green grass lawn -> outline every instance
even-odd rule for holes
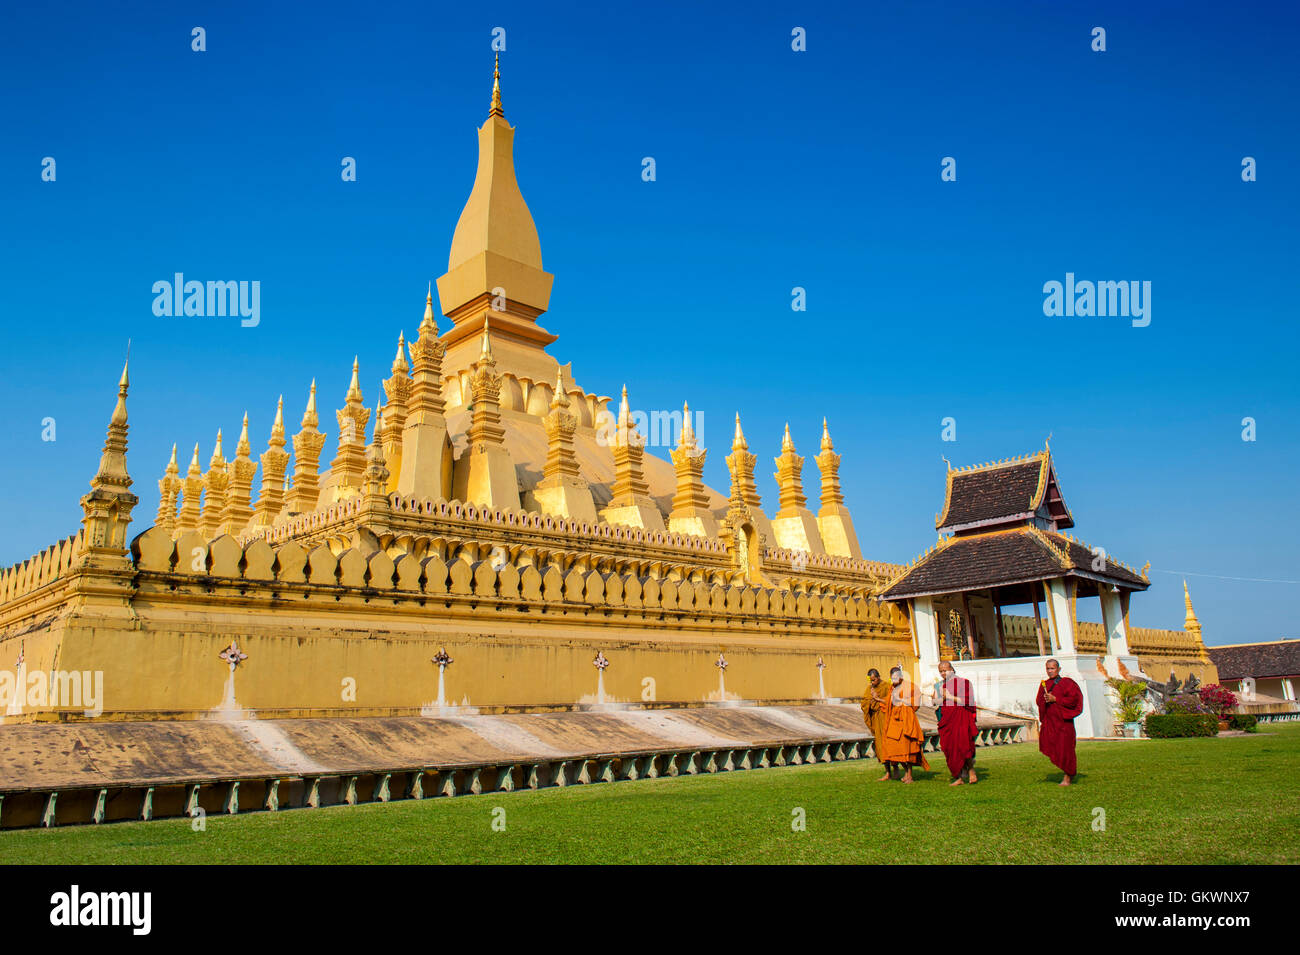
[[[1283,723],[1248,737],[1081,744],[1079,784],[1066,790],[1055,785],[1060,777],[1032,743],[979,750],[980,785],[950,788],[940,757],[930,756],[934,773],[920,773],[917,784],[877,783],[878,763],[861,761],[495,795],[207,818],[206,831],[194,832],[188,819],[0,833],[0,863],[774,863],[1300,863],[1300,725]],[[792,830],[796,809],[803,809],[806,831]],[[495,810],[504,810],[504,831],[492,830]],[[1094,829],[1097,808],[1105,811],[1105,831]]]

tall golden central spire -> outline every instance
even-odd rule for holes
[[[479,159],[475,181],[454,233],[448,265],[448,275],[438,281],[445,314],[461,302],[448,301],[445,281],[460,267],[487,253],[540,272],[543,266],[537,229],[516,180],[513,152],[514,129],[505,119],[501,104],[498,67],[494,72],[494,84],[489,117],[479,130]],[[535,290],[526,303],[540,310],[545,308],[549,294],[549,280],[543,290]],[[513,289],[506,283],[507,297],[514,298]]]
[[[452,240],[446,273],[437,279],[442,312],[454,323],[442,339],[447,348],[446,373],[454,375],[469,369],[478,357],[477,336],[490,314],[495,346],[499,339],[504,346],[498,358],[506,363],[502,370],[536,380],[550,380],[555,374],[555,361],[543,351],[556,337],[538,325],[538,318],[548,308],[553,276],[544,270],[538,231],[516,178],[513,150],[515,130],[506,120],[501,101],[499,54],[495,63],[489,116],[478,130],[478,165],[472,188],[458,221]]]

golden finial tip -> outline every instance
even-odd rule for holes
[[[490,110],[490,116],[499,116],[504,118],[504,114],[501,100],[500,89],[499,50],[495,55],[494,66],[493,87]]]

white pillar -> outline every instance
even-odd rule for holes
[[[1106,640],[1106,655],[1131,656],[1119,594],[1111,589],[1103,587],[1100,593]]]
[[[928,683],[936,672],[939,658],[938,623],[932,597],[919,597],[912,602],[914,627],[916,631],[919,664],[917,677],[922,685]]]
[[[1284,698],[1289,701],[1296,701],[1296,695],[1293,682],[1291,678],[1287,678],[1282,681],[1282,683],[1284,694]]]
[[[1075,654],[1076,648],[1070,600],[1066,588],[1065,579],[1057,578],[1048,582],[1050,600],[1049,617],[1055,629],[1060,654]]]

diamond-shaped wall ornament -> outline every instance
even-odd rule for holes
[[[236,641],[232,640],[229,646],[219,654],[220,658],[227,662],[232,671],[244,660],[249,656],[240,650],[237,645]]]

